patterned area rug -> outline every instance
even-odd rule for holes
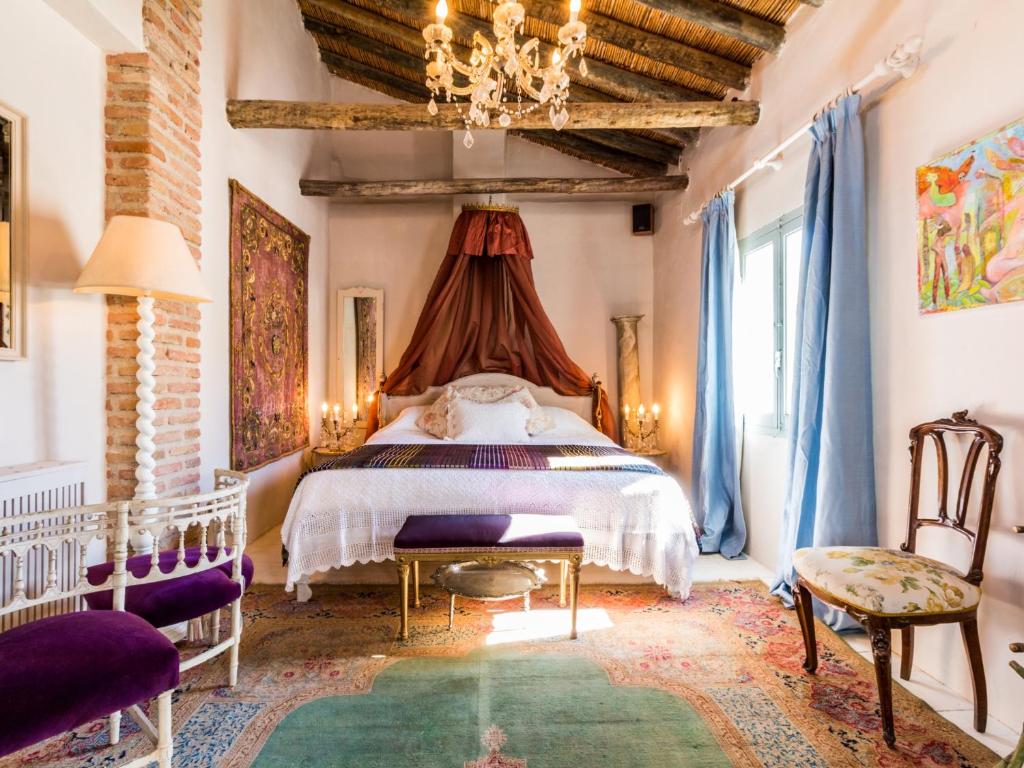
[[[204,666],[187,675],[175,700],[175,766],[231,768],[414,766],[421,768],[526,768],[682,766],[928,766],[989,768],[999,758],[896,685],[897,750],[888,750],[881,740],[872,667],[823,626],[819,634],[821,663],[816,677],[802,672],[803,649],[795,614],[781,608],[759,583],[698,584],[687,604],[679,604],[654,587],[585,587],[581,594],[581,640],[567,641],[568,618],[550,591],[534,598],[532,611],[524,614],[520,603],[460,603],[453,632],[447,631],[447,600],[427,591],[423,609],[412,611],[411,641],[396,643],[397,607],[393,590],[318,586],[311,603],[299,604],[276,587],[256,587],[248,597],[239,686],[225,689],[226,661]],[[109,748],[102,721],[0,761],[0,766],[94,767],[114,764],[143,751],[142,736],[127,717],[121,745]]]

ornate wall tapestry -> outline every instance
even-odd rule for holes
[[[308,349],[307,344],[308,307],[307,282],[310,238],[236,181],[231,179],[230,301],[231,325],[231,468],[245,472],[307,447],[309,437],[307,402]]]
[[[918,202],[918,273],[919,309],[924,314],[1024,300],[1024,120],[1020,120],[917,169],[916,179]]]

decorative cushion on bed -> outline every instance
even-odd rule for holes
[[[961,574],[948,565],[911,553],[887,549],[863,547],[822,547],[796,550],[793,566],[804,581],[854,607],[875,615],[888,616],[956,613],[974,608],[980,601],[980,589],[966,581]]]
[[[530,437],[526,427],[530,411],[521,402],[479,403],[456,396],[451,402],[452,419],[450,437],[460,443],[485,444],[509,444],[528,442]]]
[[[522,387],[502,385],[484,386],[476,386],[450,387],[417,419],[417,426],[435,437],[442,438],[454,436],[452,401],[456,396],[473,402],[493,404],[511,402],[519,402],[530,411],[526,426],[528,434],[532,436],[554,428],[554,421],[536,401],[529,389]]]
[[[27,623],[0,634],[0,739],[0,757],[135,704],[141,703],[177,686],[179,679],[179,653],[172,643],[143,619],[129,613],[88,611],[60,615]]]
[[[214,568],[161,581],[130,586],[126,590],[125,610],[144,619],[155,627],[165,627],[205,615],[228,605],[240,596],[239,585],[231,579],[233,563],[229,560]],[[112,591],[89,593],[85,598],[91,610],[112,610]],[[141,555],[127,559],[127,569],[136,577],[144,577],[150,570],[150,555]],[[109,562],[89,567],[88,573],[89,583],[100,584],[113,572],[113,562]],[[167,573],[174,568],[177,560],[177,550],[168,550],[159,553],[159,569]],[[254,567],[249,555],[242,555],[242,574],[247,588],[252,582]],[[199,561],[200,547],[185,549],[185,563],[191,567]],[[218,550],[210,546],[207,557],[215,558]]]
[[[495,549],[517,549],[582,550],[584,545],[582,533],[571,516],[526,514],[483,514],[479,515],[409,515],[393,542],[395,550],[418,550],[475,551]]]

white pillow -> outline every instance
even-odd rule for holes
[[[479,403],[456,396],[451,403],[452,419],[452,437],[457,442],[479,444],[503,444],[528,442],[530,437],[527,431],[527,422],[530,415],[529,409],[519,402],[491,403]]]

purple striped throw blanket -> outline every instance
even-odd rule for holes
[[[480,445],[456,443],[437,444],[373,444],[365,445],[307,471],[302,477],[312,472],[335,469],[475,469],[550,471],[622,471],[655,474],[663,474],[662,470],[653,464],[639,459],[619,446],[555,445]]]

